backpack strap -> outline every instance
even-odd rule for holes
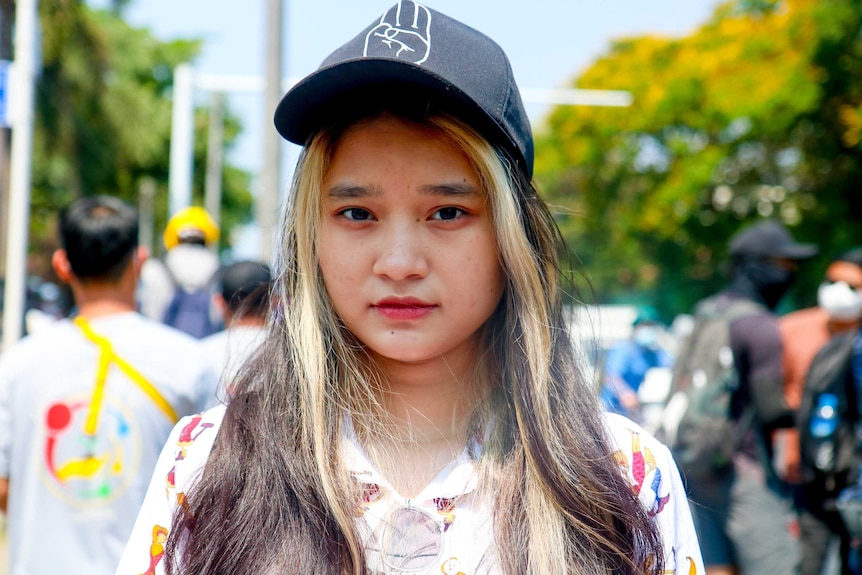
[[[74,325],[80,329],[85,338],[97,346],[100,351],[96,380],[84,429],[87,434],[92,436],[96,433],[109,367],[112,362],[135,384],[139,387],[172,423],[176,423],[179,419],[174,409],[158,389],[137,370],[115,352],[112,345],[108,339],[94,332],[88,321],[83,316],[78,316],[73,321]]]
[[[178,281],[174,273],[168,263],[166,259],[161,259],[160,261],[165,272],[166,276],[169,280],[173,289],[174,294],[179,290],[185,291]]]

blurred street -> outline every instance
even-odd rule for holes
[[[0,575],[7,575],[8,571],[8,550],[6,532],[6,526],[5,515],[0,515]]]

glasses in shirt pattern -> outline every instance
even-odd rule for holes
[[[443,548],[444,524],[430,513],[419,508],[408,506],[396,508],[388,517],[381,537],[381,554],[383,563],[394,573],[414,574],[428,571],[439,562]]]

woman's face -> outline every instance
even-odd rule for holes
[[[351,127],[337,145],[329,171],[322,185],[322,214],[318,249],[325,286],[334,307],[341,320],[381,363],[419,364],[444,358],[452,365],[469,365],[474,357],[474,336],[496,308],[505,287],[488,206],[477,175],[463,152],[435,130],[386,115]]]

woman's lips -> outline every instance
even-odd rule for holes
[[[373,309],[379,314],[389,319],[402,320],[411,320],[421,318],[431,313],[438,306],[415,298],[386,298],[377,302],[372,305]]]

